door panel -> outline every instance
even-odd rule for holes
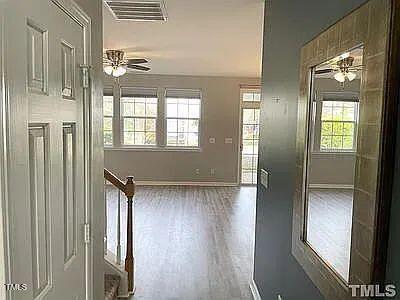
[[[41,0],[30,1],[14,0],[7,2],[6,31],[7,48],[5,54],[9,62],[6,67],[6,73],[9,86],[9,148],[10,160],[8,169],[10,202],[11,282],[16,283],[25,283],[28,287],[28,291],[11,291],[11,299],[85,299],[86,289],[84,227],[85,221],[84,128],[84,90],[80,82],[80,65],[85,64],[85,31],[81,24],[57,1]],[[67,4],[69,0],[62,1]]]

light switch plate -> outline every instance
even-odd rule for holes
[[[211,144],[215,144],[216,140],[214,137],[210,137],[212,138],[209,138],[209,143]]]
[[[225,138],[225,144],[232,144],[233,143],[233,139],[231,138]]]
[[[261,183],[267,190],[269,186],[269,174],[265,169],[261,169],[260,180]]]

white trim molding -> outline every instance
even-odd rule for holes
[[[341,184],[311,184],[310,183],[309,188],[316,189],[354,189],[354,187],[353,185]]]
[[[258,288],[254,280],[255,279],[252,279],[249,286],[250,288],[253,299],[254,300],[262,300],[262,299],[259,293]]]

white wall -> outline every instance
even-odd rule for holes
[[[127,74],[121,78],[120,83],[122,87],[156,87],[160,90],[167,88],[177,88],[200,89],[202,93],[202,117],[200,133],[200,151],[133,150],[105,149],[105,167],[122,177],[133,175],[137,181],[178,182],[202,182],[237,183],[238,165],[239,122],[240,108],[240,85],[259,85],[259,79],[255,78],[198,77],[186,76],[151,75]],[[109,76],[105,80],[105,86],[113,85]],[[225,138],[233,138],[233,144],[224,143]],[[213,137],[217,140],[215,144],[209,144],[209,137]],[[215,169],[215,175],[211,175],[211,168]],[[196,169],[200,169],[200,174],[196,174]]]

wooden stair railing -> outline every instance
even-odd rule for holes
[[[125,266],[125,270],[128,274],[128,288],[129,292],[133,292],[134,286],[134,268],[133,245],[133,196],[134,198],[136,184],[135,184],[133,176],[127,176],[126,184],[115,175],[107,169],[104,169],[104,178],[114,186],[120,191],[126,195],[127,201],[127,242],[126,251]]]

